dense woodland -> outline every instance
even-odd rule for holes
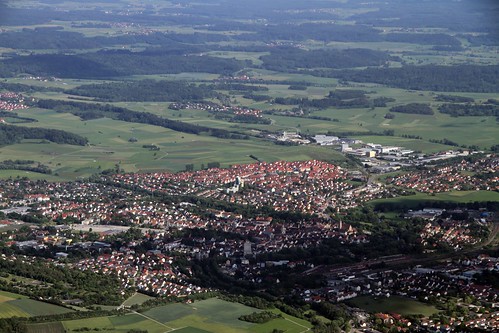
[[[499,65],[491,66],[464,65],[456,66],[422,65],[418,66],[408,65],[401,68],[371,68],[355,71],[351,70],[335,71],[314,71],[315,74],[321,76],[336,77],[344,80],[360,82],[372,82],[400,88],[418,90],[449,91],[459,91],[485,93],[486,92],[499,92],[499,82],[497,78],[499,75]]]
[[[282,315],[269,311],[263,311],[259,312],[254,312],[250,314],[246,315],[239,316],[239,320],[245,321],[253,323],[265,323],[270,321],[274,319],[282,318]]]
[[[404,113],[411,114],[432,115],[434,114],[434,112],[430,106],[431,105],[419,103],[409,103],[409,104],[397,106],[390,108],[390,112]]]
[[[160,102],[171,101],[175,102],[199,100],[216,96],[210,86],[204,85],[197,86],[193,84],[189,84],[179,81],[166,81],[142,80],[140,81],[130,81],[111,83],[84,85],[77,87],[66,92],[69,94],[95,98],[95,100],[108,102],[127,101],[139,102],[140,101],[149,101]]]
[[[48,54],[40,54],[25,56],[17,56],[3,61],[3,65],[0,69],[0,77],[9,77],[26,73],[38,76],[53,76],[63,78],[107,78],[134,75],[157,74],[172,74],[186,72],[201,72],[219,74],[231,74],[243,68],[246,63],[232,59],[226,59],[215,57],[194,55],[190,56],[176,55],[152,55],[146,52],[114,51],[101,51],[101,52],[78,55]]]
[[[78,145],[82,146],[87,144],[88,140],[85,138],[75,134],[60,130],[43,128],[38,128],[17,126],[2,124],[0,124],[0,145],[4,145],[18,143],[25,139],[33,139],[44,140],[60,144]]]
[[[0,82],[0,90],[4,90],[17,93],[23,93],[46,92],[50,91],[54,92],[62,92],[65,90],[61,88],[30,85],[15,83]]]
[[[278,97],[273,100],[274,103],[284,105],[296,105],[302,108],[311,108],[324,109],[332,107],[341,108],[363,108],[382,107],[386,107],[386,103],[393,102],[396,100],[392,98],[380,97],[371,99],[368,95],[368,92],[360,90],[335,90],[330,92],[326,98],[320,99],[299,98],[287,97]]]
[[[467,116],[492,116],[499,117],[499,105],[489,104],[469,104],[471,103],[463,104],[452,104],[449,103],[440,105],[438,110],[442,113],[448,114],[454,117]]]
[[[41,81],[33,84],[0,83],[0,90],[53,99],[26,99],[28,105],[74,115],[85,121],[103,118],[162,127],[184,133],[234,139],[248,139],[237,131],[238,125],[230,124],[234,131],[210,128],[103,103],[130,102],[194,102],[217,98],[224,104],[236,103],[241,97],[279,106],[263,112],[315,119],[326,122],[340,120],[314,115],[316,110],[391,107],[389,111],[373,112],[371,117],[406,118],[398,113],[433,116],[434,112],[429,104],[409,103],[410,94],[399,90],[392,94],[405,105],[393,106],[394,98],[379,96],[385,88],[358,88],[333,90],[326,96],[322,93],[334,87],[361,86],[371,83],[411,90],[441,91],[441,95],[432,95],[440,112],[454,116],[499,116],[499,101],[449,95],[453,92],[499,93],[499,66],[483,66],[490,47],[498,45],[497,23],[486,22],[491,1],[480,1],[469,16],[466,1],[442,0],[438,1],[318,1],[319,8],[312,8],[308,0],[256,0],[248,1],[210,0],[194,2],[181,0],[156,12],[154,3],[137,12],[131,5],[125,12],[105,9],[122,1],[104,0],[94,8],[88,4],[78,11],[66,10],[64,0],[41,0],[42,6],[15,9],[0,1],[0,32],[0,48],[8,50],[0,60],[0,77],[17,80],[23,74],[56,78],[117,80],[113,83],[87,84],[70,89],[57,88],[74,85],[76,81],[64,80],[43,88]],[[383,202],[354,209],[341,216],[344,222],[369,233],[369,243],[347,244],[337,239],[329,239],[308,248],[286,248],[281,251],[260,254],[253,260],[302,260],[315,265],[336,265],[393,254],[420,255],[423,250],[419,237],[426,220],[404,220],[395,214],[411,208],[456,207],[499,209],[497,202],[463,204],[445,202],[408,200],[397,202]],[[284,267],[271,271],[259,287],[244,279],[244,269],[236,271],[234,276],[223,274],[219,268],[227,259],[215,255],[202,260],[184,261],[185,269],[192,269],[194,284],[235,293],[219,297],[265,310],[276,308],[288,314],[311,321],[314,333],[350,331],[353,318],[343,307],[326,302],[305,304],[301,298],[289,295],[295,287],[320,288],[326,285],[325,277],[313,273],[304,280],[301,272]],[[18,261],[0,262],[1,277],[12,275],[40,280],[42,287],[0,279],[0,288],[45,300],[82,299],[86,305],[123,303],[116,277],[56,267],[41,261],[30,263]],[[268,215],[276,222],[290,224],[313,223],[317,217],[297,212],[275,211],[272,206],[257,207],[189,195],[175,197],[139,189],[139,194],[164,202],[192,203],[186,206],[192,213],[214,217],[212,210],[225,210],[251,218]],[[0,124],[0,145],[17,143],[27,139],[76,145],[86,145],[88,139],[63,131]],[[348,137],[361,134],[394,136],[395,129],[374,131],[362,117],[355,128],[332,111],[319,114],[340,118],[344,126],[326,123],[323,132],[340,127],[351,132],[329,134]],[[241,240],[246,236],[207,229],[186,229],[175,231],[187,246],[198,239]],[[216,76],[203,75],[193,84],[176,81],[135,80],[134,75],[159,75],[181,73],[210,73]],[[211,117],[229,122],[274,125],[274,121],[264,117],[234,114],[217,112]],[[6,160],[0,163],[0,168],[50,173],[48,166],[29,160]],[[0,319],[0,332],[25,332],[24,322],[38,319]],[[280,317],[272,311],[260,311],[239,318],[254,323],[261,323]],[[450,64],[459,64],[466,53],[473,65],[425,65],[438,57],[457,56]],[[10,123],[37,121],[9,111],[1,111],[0,116]],[[49,218],[11,213],[6,217],[36,223],[47,222]],[[92,176],[92,181],[112,184],[104,175],[121,171],[117,163],[117,170],[110,169]],[[114,315],[118,313],[81,312],[68,314],[64,318]],[[497,286],[498,274],[485,274],[476,281]],[[152,240],[134,247],[137,254],[152,248]],[[145,307],[172,302],[170,298],[154,298]],[[308,127],[301,119],[289,119],[287,126]],[[237,51],[241,54],[216,57],[211,52]],[[460,144],[445,138],[429,141],[455,146]],[[1,249],[7,253],[29,251],[13,247]],[[116,237],[111,247],[117,249],[125,243]],[[298,76],[291,73],[333,78],[329,80]],[[50,248],[35,254],[50,256],[56,249]],[[144,149],[159,150],[160,146],[141,144]],[[207,168],[220,167],[221,162],[207,162]],[[194,170],[194,165],[186,158],[186,170]],[[101,36],[95,36],[96,28],[107,29]],[[323,10],[332,2],[338,10]],[[340,111],[355,119],[355,111]],[[244,156],[260,161],[254,152]],[[56,24],[62,26],[23,28],[32,25],[49,26]],[[416,135],[403,134],[407,138],[422,139]],[[131,230],[127,245],[140,236],[132,237]],[[285,85],[275,89],[264,84]],[[41,111],[33,108],[22,115]],[[284,127],[278,120],[274,128]],[[499,151],[499,145],[494,145],[491,150]],[[240,80],[243,74],[252,78]]]
[[[461,96],[453,95],[443,95],[441,94],[436,96],[433,98],[437,101],[443,102],[462,103],[472,103],[476,101],[473,99],[474,98]]]
[[[266,69],[285,72],[294,72],[298,69],[303,68],[346,68],[366,66],[377,66],[382,65],[388,61],[395,59],[385,52],[362,49],[330,50],[323,49],[308,51],[296,48],[276,48],[271,51],[269,55],[265,55],[260,58],[263,62],[263,67]]]

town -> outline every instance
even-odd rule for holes
[[[408,191],[425,189],[402,181],[421,182],[442,190],[459,174],[472,171],[485,176],[474,177],[473,189],[495,189],[497,185],[497,157],[491,155],[460,163],[457,167],[437,166],[440,171],[420,176],[397,176],[387,179],[388,184],[396,182],[397,187],[357,180],[363,175],[323,161],[258,163],[175,173],[128,174],[124,173],[96,176],[91,180],[61,183],[16,179],[0,181],[1,206],[4,219],[0,224],[1,242],[13,251],[25,255],[25,263],[35,259],[34,252],[49,255],[49,264],[117,277],[124,295],[131,290],[155,296],[181,298],[216,291],[216,285],[207,285],[195,277],[203,262],[215,260],[219,272],[239,283],[249,283],[264,291],[274,285],[287,286],[289,277],[298,276],[320,278],[315,286],[295,282],[291,289],[292,294],[309,303],[327,302],[347,304],[349,313],[357,319],[361,329],[404,328],[438,329],[469,325],[492,331],[497,328],[497,289],[484,289],[477,279],[482,274],[499,271],[498,260],[484,254],[464,260],[459,257],[442,262],[432,260],[430,266],[423,266],[429,259],[408,255],[391,255],[375,258],[353,254],[354,248],[376,246],[376,235],[362,223],[343,221],[368,200],[408,195]],[[411,220],[417,233],[413,235],[415,248],[423,255],[467,252],[487,242],[496,217],[494,213],[486,210],[425,208],[419,211],[407,211],[401,218]],[[376,313],[371,315],[355,307],[355,299],[403,297],[445,308],[445,297],[457,301],[455,309],[415,319],[395,313]],[[337,244],[339,253],[346,258],[344,264],[337,267],[304,254],[323,244]],[[85,304],[86,300],[70,297],[58,299],[61,304],[72,305]],[[19,260],[12,257],[5,256],[1,260]],[[15,283],[11,288],[26,288]],[[458,298],[472,298],[464,302]],[[393,270],[398,265],[406,268]],[[297,256],[296,249],[304,252]]]

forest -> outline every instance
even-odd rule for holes
[[[83,146],[87,144],[88,142],[87,138],[82,137],[78,135],[61,130],[41,128],[37,128],[0,124],[0,145],[5,145],[18,143],[26,139],[34,139],[45,140],[60,144],[66,144]]]
[[[430,106],[431,105],[419,103],[409,103],[409,104],[397,106],[390,108],[390,112],[404,113],[411,114],[432,115],[434,114],[434,112]]]
[[[301,108],[313,108],[324,109],[332,107],[341,108],[359,108],[382,107],[386,107],[386,103],[395,101],[395,99],[386,97],[379,97],[372,99],[368,96],[368,92],[360,90],[335,90],[330,92],[326,98],[318,99],[284,97],[278,97],[273,100],[274,103],[284,105],[297,105]]]
[[[295,72],[300,68],[346,68],[366,66],[377,66],[382,65],[390,60],[396,60],[386,52],[364,49],[327,50],[327,49],[314,50],[308,51],[296,48],[283,47],[272,49],[270,55],[265,55],[259,58],[264,62],[262,66],[266,69],[284,72]]]
[[[499,75],[499,65],[488,66],[468,65],[453,66],[425,65],[417,66],[407,65],[400,68],[368,68],[364,70],[347,70],[333,71],[329,70],[319,71],[317,70],[312,73],[319,76],[334,77],[349,81],[362,82],[372,82],[405,89],[443,91],[455,91],[485,93],[490,93],[499,92],[499,82],[497,78]]]
[[[447,103],[442,105],[438,108],[441,113],[449,114],[454,117],[467,116],[492,116],[499,117],[499,105],[489,104],[455,104]]]
[[[245,62],[232,59],[225,59],[216,57],[195,55],[188,56],[176,55],[149,54],[148,52],[112,51],[101,51],[96,53],[89,53],[77,55],[53,54],[38,54],[26,56],[17,56],[3,61],[0,70],[0,77],[10,77],[26,73],[37,76],[53,76],[63,78],[107,78],[134,75],[159,74],[172,74],[186,72],[201,72],[217,74],[231,74],[245,67]]]
[[[476,101],[473,99],[474,98],[461,96],[451,95],[446,95],[440,94],[434,97],[435,101],[445,102],[460,103],[472,103]]]
[[[83,85],[67,91],[68,94],[89,97],[94,97],[96,101],[115,102],[121,101],[134,102],[147,101],[162,102],[171,101],[175,102],[188,101],[195,101],[207,98],[215,97],[216,94],[210,86],[189,84],[179,81],[166,81],[142,80],[140,81],[129,81],[108,83]]]

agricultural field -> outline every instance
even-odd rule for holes
[[[322,159],[340,161],[344,159],[339,153],[329,148],[300,146],[296,147],[276,146],[269,142],[258,140],[228,140],[177,132],[156,126],[130,123],[108,119],[100,119],[83,122],[71,115],[57,113],[45,110],[30,113],[32,117],[38,120],[37,126],[49,126],[56,129],[64,129],[89,138],[89,145],[84,147],[49,143],[32,140],[0,148],[0,156],[10,159],[22,159],[27,156],[52,168],[54,172],[51,178],[72,179],[79,177],[86,177],[106,169],[111,169],[118,165],[127,172],[162,171],[177,171],[184,170],[186,164],[193,163],[196,169],[211,162],[218,162],[225,167],[233,164],[256,162],[249,155],[253,155],[264,161]],[[152,151],[142,146],[153,144],[160,147],[160,151]],[[133,136],[139,140],[133,143],[127,141]],[[14,176],[15,172],[9,171],[6,176]],[[18,175],[27,176],[26,172],[20,171]]]
[[[0,177],[4,178],[21,176],[33,179],[66,180],[89,176],[106,169],[113,169],[117,165],[127,172],[168,171],[179,171],[184,169],[186,164],[193,163],[197,169],[210,162],[218,162],[225,167],[233,164],[254,162],[248,155],[257,156],[261,161],[319,159],[341,162],[342,156],[330,147],[304,146],[277,146],[266,140],[253,137],[259,131],[296,131],[306,135],[351,132],[359,133],[355,137],[367,142],[399,146],[426,153],[439,152],[453,147],[428,141],[447,139],[459,144],[472,145],[485,149],[495,144],[499,134],[494,117],[462,117],[454,118],[436,111],[434,115],[417,115],[396,113],[394,120],[384,118],[390,107],[410,102],[416,102],[433,104],[432,92],[417,93],[400,89],[372,87],[354,87],[372,92],[372,97],[392,97],[396,99],[385,108],[365,109],[340,109],[330,108],[312,112],[309,116],[335,119],[332,121],[264,114],[271,120],[271,125],[253,124],[236,124],[215,118],[211,113],[199,110],[169,110],[169,103],[153,102],[129,102],[113,103],[118,106],[141,112],[146,112],[190,124],[231,131],[235,130],[251,136],[249,140],[230,140],[178,132],[156,126],[126,122],[105,118],[84,121],[70,114],[54,112],[50,110],[32,108],[18,112],[19,116],[35,119],[36,123],[22,124],[29,127],[43,127],[63,130],[89,138],[89,145],[84,147],[65,145],[29,140],[0,148],[0,159],[20,159],[27,156],[47,166],[53,171],[52,175],[41,175],[33,172],[5,170],[0,171]],[[281,85],[267,85],[269,91],[264,93],[271,96],[290,97],[324,98],[335,83],[331,80],[328,87],[308,87],[306,91],[292,91]],[[273,105],[269,102],[256,102],[235,96],[240,105],[268,110],[274,108],[289,108],[293,106]],[[45,92],[35,94],[37,98],[67,99],[67,95],[61,93]],[[460,94],[480,100],[486,100],[494,94]],[[280,79],[306,81],[311,78],[288,75]],[[393,131],[394,136],[373,135],[360,135],[371,132],[382,133],[387,130]],[[141,146],[153,144],[159,146],[161,151],[151,151]],[[422,139],[404,138],[400,135],[422,136]],[[75,87],[77,82],[69,79],[67,87]],[[127,141],[132,137],[139,140],[133,143]]]
[[[0,318],[23,317],[28,317],[59,314],[71,312],[71,310],[55,305],[34,300],[22,295],[1,291],[0,292]]]
[[[214,333],[235,333],[244,332],[267,333],[277,328],[292,333],[298,333],[307,331],[312,327],[308,322],[282,313],[277,310],[273,310],[282,314],[283,318],[273,320],[264,324],[254,324],[238,320],[239,316],[252,313],[259,310],[236,303],[231,303],[217,299],[208,299],[190,304],[176,303],[154,308],[141,313],[135,312],[120,316],[102,317],[88,319],[65,321],[61,323],[68,332],[73,332],[86,328],[93,330],[98,329],[113,332],[125,332],[131,329],[139,329],[146,330],[150,333],[168,332],[199,333],[209,332]]]
[[[16,300],[23,299],[24,296],[17,294],[10,293],[8,292],[0,291],[0,318],[22,317],[26,317],[30,316],[24,311],[12,304],[12,302]]]
[[[402,315],[421,314],[425,316],[429,316],[439,311],[435,307],[410,299],[397,296],[393,296],[386,298],[377,298],[370,296],[362,296],[349,300],[348,304],[361,308],[369,312],[374,313],[382,312],[383,313],[397,313]]]
[[[59,322],[54,322],[56,323],[47,323],[35,324],[27,325],[27,333],[65,333],[65,330],[63,325]]]
[[[153,297],[140,293],[137,292],[129,298],[123,303],[124,306],[129,307],[135,305],[140,305],[149,300],[153,299]]]

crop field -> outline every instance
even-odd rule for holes
[[[349,300],[348,303],[354,306],[356,306],[372,313],[382,312],[383,313],[397,313],[402,315],[421,314],[429,316],[439,311],[433,306],[427,305],[421,302],[402,297],[394,296],[387,298],[376,298],[369,296],[362,296]]]
[[[63,307],[30,299],[25,296],[4,291],[0,291],[0,318],[23,317],[31,317],[35,316],[59,314],[70,312],[72,311]]]
[[[4,302],[0,303],[0,318],[23,317],[29,317],[29,314],[14,305],[12,305],[10,301],[6,301],[8,302]]]
[[[35,324],[27,325],[27,333],[65,333],[65,330],[63,325],[59,322],[54,322],[52,323],[47,323]]]
[[[30,316],[35,316],[50,315],[61,314],[70,312],[74,312],[72,310],[56,305],[48,303],[38,301],[30,299],[18,299],[8,303],[17,307],[28,314]]]
[[[24,298],[24,296],[17,294],[7,292],[3,291],[0,291],[0,318],[23,317],[27,317],[30,315],[18,307],[14,304],[12,304],[13,301]]]
[[[124,302],[124,306],[140,305],[147,301],[151,299],[153,299],[153,297],[140,293],[137,292]]]
[[[0,291],[0,303],[17,299],[27,299],[28,297],[23,295],[12,293],[5,291]]]
[[[126,315],[66,321],[63,322],[64,328],[69,332],[74,332],[83,328],[94,330],[98,329],[113,332],[126,332],[131,329],[139,329],[146,330],[150,333],[174,332],[193,333],[241,333],[246,332],[267,333],[275,329],[280,329],[290,333],[300,333],[308,330],[312,326],[308,322],[282,313],[278,310],[272,310],[282,314],[283,318],[273,320],[264,324],[254,324],[238,320],[239,316],[252,313],[259,310],[236,303],[232,303],[216,299],[209,299],[189,304],[178,303],[157,307],[141,313],[131,313]]]

